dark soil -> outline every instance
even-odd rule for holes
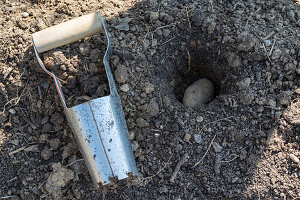
[[[85,41],[77,42],[47,52],[43,54],[43,61],[46,68],[57,76],[61,83],[65,99],[68,107],[74,106],[92,99],[109,95],[109,87],[105,69],[103,63],[103,59],[106,48],[106,40],[103,35],[95,35]]]
[[[234,0],[188,1],[155,0],[127,1],[74,1],[70,0],[44,1],[3,1],[0,7],[0,185],[0,198],[21,199],[207,199],[300,199],[300,156],[299,139],[300,123],[300,1],[281,0],[271,1],[238,1]],[[66,119],[53,81],[37,64],[30,38],[31,34],[43,29],[97,10],[98,8],[106,20],[112,41],[113,51],[110,61],[125,114],[139,175],[135,180],[95,189]],[[64,94],[70,106],[98,97],[109,95],[108,85],[102,61],[106,46],[105,38],[101,34],[46,52],[41,56],[46,66],[61,79]],[[217,92],[213,101],[196,109],[187,108],[182,103],[183,91],[199,78],[209,78],[215,85]],[[53,177],[58,175],[62,179],[59,187]],[[174,169],[179,169],[178,173],[174,178]]]

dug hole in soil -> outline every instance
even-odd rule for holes
[[[300,55],[299,30],[300,11],[298,2],[281,0],[248,2],[234,1],[171,1],[167,0],[95,2],[60,1],[30,2],[5,1],[1,6],[0,20],[0,81],[0,197],[15,199],[225,199],[299,199],[299,158],[300,78]],[[66,120],[52,79],[42,71],[36,60],[30,39],[32,33],[76,17],[93,12],[99,9],[106,20],[114,50],[110,61],[124,109],[130,137],[139,175],[134,181],[125,182],[96,190],[93,185],[84,162]],[[100,34],[43,54],[44,63],[58,75],[62,82],[66,98],[72,106],[87,100],[109,94],[102,60],[106,46],[105,38]],[[185,89],[199,78],[206,78],[212,81],[216,88],[215,98],[209,103],[193,109],[183,105],[182,100]]]

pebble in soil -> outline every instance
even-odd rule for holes
[[[54,163],[52,166],[53,170],[50,174],[50,175],[46,182],[45,187],[45,188],[49,194],[53,196],[54,198],[58,198],[61,197],[62,193],[62,188],[68,184],[74,177],[74,172],[71,170],[61,165],[61,163]]]

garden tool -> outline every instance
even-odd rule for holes
[[[32,35],[32,41],[35,53],[39,64],[46,73],[53,78],[57,90],[67,119],[77,141],[79,147],[94,183],[96,187],[112,183],[115,180],[120,180],[138,175],[137,169],[128,135],[128,131],[124,115],[120,98],[117,92],[117,90],[109,63],[109,58],[112,51],[109,34],[106,28],[104,19],[98,11],[48,28],[41,31],[37,32]],[[107,48],[103,60],[109,85],[110,95],[94,99],[72,107],[67,107],[59,79],[51,72],[46,69],[38,53],[40,53],[74,42],[102,31],[104,31],[107,41]]]

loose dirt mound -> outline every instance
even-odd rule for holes
[[[0,196],[18,199],[205,199],[296,199],[300,197],[299,139],[300,33],[300,15],[299,2],[286,0],[245,2],[233,0],[188,1],[164,0],[87,2],[87,1],[56,0],[33,2],[4,1],[0,7],[0,154]],[[43,72],[36,61],[30,39],[32,33],[73,18],[96,11],[98,8],[106,20],[114,50],[110,62],[121,97],[134,152],[140,176],[130,183],[95,189],[66,120],[52,79]],[[103,35],[96,35],[90,38],[44,53],[42,57],[48,69],[56,73],[62,81],[64,92],[71,106],[86,100],[109,94],[102,61],[106,45]],[[201,78],[208,78],[216,85],[217,93],[213,101],[196,109],[187,108],[182,103],[183,92],[189,85]],[[60,177],[65,182],[57,187],[52,180],[61,170],[70,177]]]

